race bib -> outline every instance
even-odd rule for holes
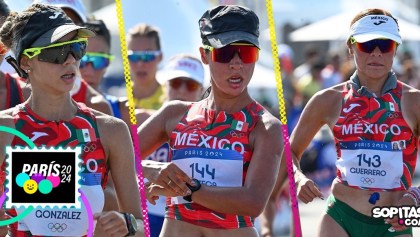
[[[32,235],[51,236],[82,236],[87,234],[88,224],[89,222],[85,206],[82,202],[82,209],[70,208],[34,208],[28,216],[18,222],[18,231],[30,231]],[[87,173],[81,175],[81,189],[88,200],[93,214],[97,213],[102,211],[104,204],[104,194],[100,182],[101,173]],[[26,208],[15,208],[18,214],[22,213]]]
[[[242,187],[243,163],[243,156],[238,152],[234,150],[213,149],[205,148],[187,148],[183,149],[175,150],[171,161],[174,163],[189,176],[199,180],[203,185],[223,187]],[[172,204],[189,203],[181,197],[173,197],[171,200]]]
[[[348,182],[349,185],[367,188],[372,188],[391,189],[400,187],[400,180],[403,174],[403,154],[401,146],[396,147],[394,142],[357,141],[355,142],[344,142],[340,143],[341,155],[343,156],[337,160],[336,164],[342,175],[342,179]]]

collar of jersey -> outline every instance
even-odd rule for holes
[[[354,90],[360,95],[368,97],[368,98],[375,97],[365,86],[360,86],[360,81],[357,75],[357,72],[353,72],[355,73],[350,77],[350,83]],[[395,72],[392,71],[388,73],[388,77],[384,85],[381,94],[376,96],[379,97],[383,95],[391,90],[395,89],[397,85],[397,78]]]

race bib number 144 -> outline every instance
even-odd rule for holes
[[[242,186],[243,164],[243,156],[238,152],[234,150],[211,149],[205,148],[189,148],[183,149],[175,150],[171,161],[174,163],[182,170],[191,177],[199,180],[203,185],[225,187],[238,187]]]

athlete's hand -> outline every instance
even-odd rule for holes
[[[174,163],[166,162],[157,162],[143,161],[142,164],[147,162],[143,169],[148,169],[148,174],[146,177],[153,183],[157,184],[162,187],[178,194],[177,196],[186,196],[189,189],[184,183],[189,183],[193,184],[191,178],[186,174],[178,167]]]
[[[317,186],[313,181],[313,180],[307,178],[305,175],[301,174],[299,180],[296,182],[297,186],[297,194],[298,198],[306,204],[312,201],[313,201],[313,199],[317,197],[323,199],[321,200],[325,200],[323,195]]]
[[[154,205],[156,204],[156,200],[159,199],[159,196],[173,197],[180,196],[171,189],[167,189],[159,185],[148,182],[148,183],[145,184],[146,191],[146,195],[147,199],[150,203]]]
[[[110,211],[108,212],[103,212],[94,214],[94,219],[97,220],[97,225],[101,225],[102,229],[106,232],[107,236],[116,237],[120,237],[128,235],[128,231],[125,219],[123,214],[120,213],[115,211]]]
[[[389,219],[385,219],[385,222],[389,224],[391,224],[391,228],[389,230],[390,232],[397,231],[402,231],[407,229],[407,227],[399,224],[399,220],[398,216],[393,217],[395,218]],[[404,206],[415,206],[414,200],[412,198],[405,196],[406,197],[401,197],[395,206],[397,207]]]

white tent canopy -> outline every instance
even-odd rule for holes
[[[358,12],[345,12],[335,15],[305,26],[294,31],[289,36],[291,41],[333,41],[337,40],[342,41],[346,40],[350,26],[350,22],[357,13]],[[400,33],[403,41],[420,41],[420,26],[399,18],[398,22],[400,29]]]

